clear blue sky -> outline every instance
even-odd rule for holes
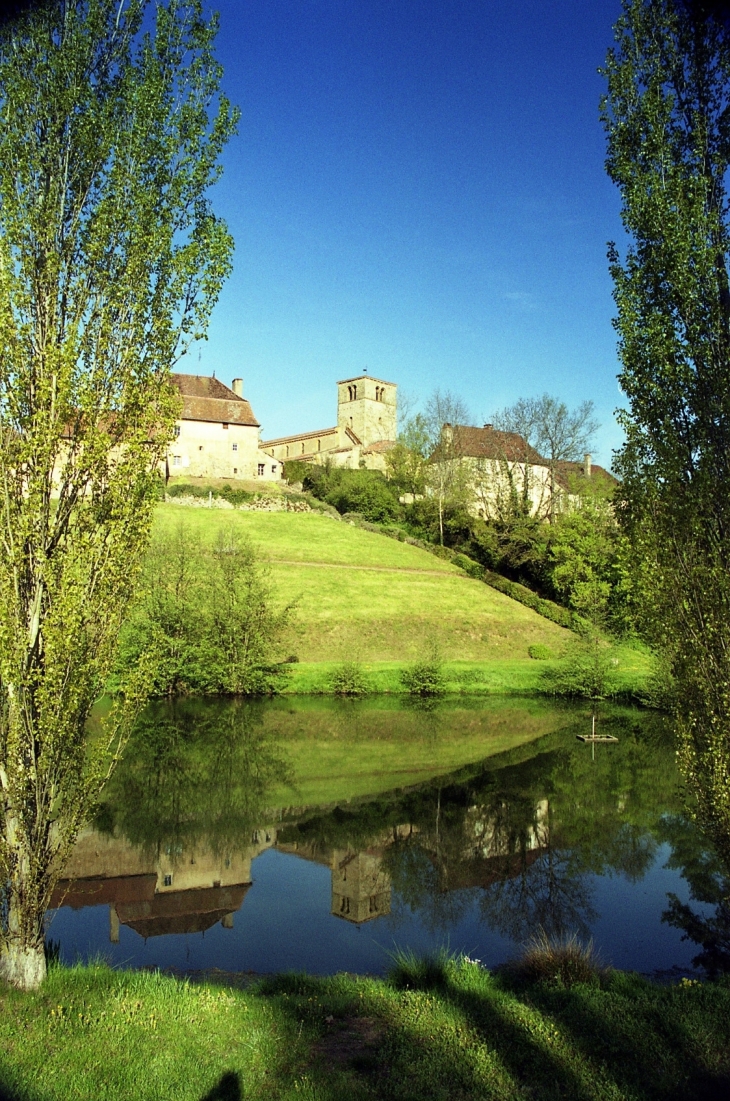
[[[314,0],[217,0],[222,22],[218,54],[225,68],[224,89],[242,111],[241,129],[224,154],[225,173],[213,196],[216,209],[228,222],[236,241],[234,270],[214,314],[208,340],[181,362],[180,370],[218,375],[226,383],[239,374],[267,438],[335,423],[335,381],[364,370],[399,384],[408,395],[423,399],[437,386],[463,396],[477,424],[519,397],[551,392],[571,405],[592,398],[602,425],[594,455],[607,466],[621,438],[612,413],[620,400],[606,241],[621,238],[618,195],[604,173],[605,144],[597,107],[604,84],[597,71],[611,42],[619,0]]]

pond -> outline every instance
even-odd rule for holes
[[[659,715],[604,705],[597,717],[599,731],[619,738],[614,744],[587,745],[576,737],[591,730],[591,710],[537,700],[464,698],[421,708],[382,698],[354,703],[323,700],[183,701],[151,706],[138,725],[95,822],[81,835],[49,916],[48,934],[67,962],[101,956],[115,966],[244,971],[385,972],[398,948],[421,953],[442,946],[493,966],[513,957],[536,930],[591,937],[606,963],[651,974],[689,968],[698,948],[661,917],[675,895],[679,907],[697,895],[696,885],[713,875],[712,858],[682,811],[669,726]]]

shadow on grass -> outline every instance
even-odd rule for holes
[[[210,1091],[204,1095],[201,1101],[242,1101],[242,1093],[240,1079],[239,1075],[235,1072],[226,1072],[221,1078],[217,1085]]]
[[[519,984],[508,979],[464,978],[446,967],[441,978],[408,985],[411,990],[431,993],[461,1030],[435,1027],[424,1029],[423,1019],[406,1013],[407,999],[399,1005],[368,997],[344,999],[335,1007],[327,981],[303,976],[281,976],[264,993],[276,997],[280,1008],[296,1027],[311,1025],[315,1034],[307,1076],[322,1100],[387,1098],[391,1101],[464,1101],[475,1097],[499,1099],[529,1096],[538,1101],[555,1101],[559,1098],[586,1101],[629,1096],[647,1101],[713,1101],[730,1097],[730,1080],[723,1047],[730,1025],[709,1026],[714,1012],[723,1013],[724,995],[709,990],[704,1007],[625,975],[625,986],[560,988]],[[367,1039],[367,1051],[358,1047],[358,1034]],[[346,1056],[336,1066],[331,1057],[339,1051]],[[704,1029],[707,1043],[700,1042]]]

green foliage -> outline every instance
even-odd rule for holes
[[[355,513],[372,522],[388,522],[400,516],[402,512],[396,493],[380,472],[363,469],[353,470],[326,465],[322,466],[309,466],[302,485],[317,497],[337,509],[340,514]]]
[[[551,660],[554,656],[554,655],[550,648],[543,644],[533,644],[528,647],[528,654],[531,659],[538,660]]]
[[[401,674],[401,683],[410,695],[420,697],[438,697],[443,695],[446,689],[443,668],[443,662],[438,648],[435,644],[430,647],[427,655],[403,670]]]
[[[631,543],[636,579],[632,592],[645,638],[662,650],[675,678],[682,770],[697,799],[697,812],[721,849],[730,868],[730,651],[727,645],[727,625],[730,620],[730,447],[726,428],[730,422],[730,218],[726,177],[730,164],[730,34],[726,18],[698,5],[626,0],[604,71],[609,89],[601,110],[608,137],[608,172],[620,190],[629,246],[623,259],[614,246],[610,253],[622,369],[620,381],[629,405],[620,415],[626,441],[617,459],[623,481],[619,514]]]
[[[123,677],[138,662],[140,653],[155,652],[153,695],[205,694],[260,695],[275,691],[282,675],[282,667],[272,664],[272,652],[291,617],[292,606],[276,609],[267,570],[259,561],[251,543],[234,527],[219,527],[213,545],[202,544],[182,521],[174,531],[155,536],[146,560],[140,599],[123,633],[119,671]]]
[[[206,193],[219,177],[218,156],[236,127],[236,114],[219,91],[221,72],[212,55],[217,21],[206,21],[200,0],[170,0],[153,7],[143,0],[40,4],[0,32],[0,450],[0,874],[5,900],[0,928],[0,973],[18,985],[34,986],[43,976],[43,916],[61,868],[115,761],[149,686],[148,652],[141,652],[104,723],[104,736],[87,743],[87,720],[114,661],[119,629],[131,600],[149,534],[158,476],[180,405],[169,372],[194,339],[202,337],[231,261],[232,238],[213,212]]]
[[[189,497],[208,500],[212,497],[225,500],[236,506],[248,503],[256,499],[260,495],[237,486],[233,486],[227,483],[217,487],[187,483],[176,483],[167,486],[165,493],[170,499]]]
[[[329,681],[329,688],[334,695],[343,697],[356,698],[366,695],[368,690],[367,679],[363,669],[361,663],[355,660],[351,660],[342,663],[332,671]]]
[[[575,614],[551,601],[545,599],[519,583],[513,582],[504,577],[489,570],[484,570],[484,579],[487,584],[522,604],[531,608],[542,616],[561,626],[573,630],[582,629],[581,621]]]
[[[615,659],[607,642],[596,632],[589,630],[583,632],[582,636],[572,642],[561,662],[555,666],[544,671],[542,678],[545,690],[554,695],[560,696],[599,699],[612,695],[615,689]]]
[[[312,469],[311,464],[297,460],[287,460],[283,462],[284,477],[289,484],[301,483],[304,484],[305,480]]]

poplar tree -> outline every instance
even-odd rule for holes
[[[666,653],[675,677],[681,766],[697,800],[697,814],[730,865],[730,459],[730,285],[728,274],[730,231],[726,181],[730,158],[730,36],[722,5],[660,0],[625,0],[605,69],[609,89],[601,110],[608,137],[608,172],[620,190],[628,246],[622,258],[614,245],[610,249],[621,363],[620,381],[629,404],[620,417],[627,437],[616,464],[623,481],[618,512],[634,544],[634,589],[642,607],[644,632]]]
[[[51,0],[0,31],[0,976],[23,989],[35,988],[45,975],[44,914],[63,865],[119,754],[149,683],[143,659],[107,714],[89,729],[91,709],[102,693],[150,530],[156,483],[178,409],[169,371],[193,340],[204,335],[211,310],[230,265],[233,242],[206,199],[222,147],[235,129],[236,113],[219,93],[221,72],[212,52],[217,23],[203,17],[202,0]]]

